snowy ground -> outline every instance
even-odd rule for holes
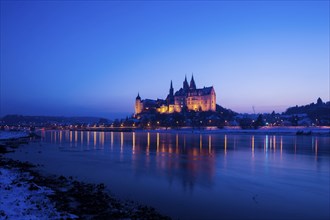
[[[28,174],[17,169],[12,169],[0,168],[0,219],[49,219],[72,218],[77,218],[76,216],[67,214],[60,213],[55,209],[54,204],[51,203],[47,196],[48,195],[53,193],[52,190],[45,187],[41,187],[32,182],[33,177]]]
[[[33,178],[28,172],[23,172],[19,169],[1,165],[0,170],[0,219],[49,219],[72,218],[76,218],[76,216],[68,214],[64,214],[57,211],[54,206],[50,201],[47,196],[53,193],[48,187],[41,187],[32,182]],[[10,139],[15,139],[29,136],[26,132],[18,132],[0,131],[0,140],[3,141]]]

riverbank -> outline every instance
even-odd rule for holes
[[[38,166],[27,163],[6,158],[5,153],[16,149],[21,144],[28,144],[30,140],[25,132],[20,134],[8,132],[6,133],[0,132],[0,147],[1,151],[0,158],[0,219],[101,219],[168,219],[170,218],[159,214],[152,208],[130,201],[121,201],[112,196],[104,184],[91,184],[78,181],[71,177],[57,176],[44,176],[38,172]]]

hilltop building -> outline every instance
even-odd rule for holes
[[[216,94],[213,86],[201,88],[197,88],[193,76],[192,77],[189,85],[187,79],[187,77],[183,82],[183,87],[174,93],[173,85],[171,80],[169,92],[165,100],[161,99],[154,100],[150,99],[146,99],[142,100],[139,94],[136,98],[135,105],[135,115],[146,112],[171,113],[180,112],[184,109],[188,110],[201,111],[216,111]]]

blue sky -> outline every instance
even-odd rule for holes
[[[189,80],[193,72],[197,87],[214,85],[217,95],[217,103],[238,112],[252,112],[252,106],[259,112],[284,111],[288,106],[308,104],[320,97],[325,101],[329,101],[329,1],[260,1],[176,2],[164,1],[156,2],[142,1],[138,2],[76,1],[65,2],[61,1],[1,1],[1,115],[12,113],[34,115],[63,115],[74,116],[85,115],[109,117],[119,113],[128,114],[134,112],[134,102],[138,91],[142,98],[166,98],[171,79],[175,90],[180,88],[186,74]]]

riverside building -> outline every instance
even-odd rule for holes
[[[159,99],[155,100],[149,99],[141,99],[140,95],[137,96],[135,102],[135,116],[142,113],[155,112],[166,114],[177,112],[181,112],[185,109],[189,111],[189,110],[198,111],[216,111],[216,94],[212,85],[211,87],[197,88],[193,76],[192,77],[189,85],[186,76],[183,82],[183,87],[174,93],[172,81],[170,85],[169,93],[165,99]]]

